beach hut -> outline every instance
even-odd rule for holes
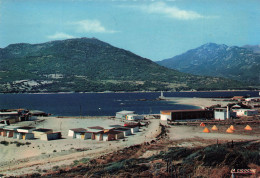
[[[235,128],[232,124],[229,128],[232,130],[235,130]]]
[[[210,133],[210,131],[206,126],[203,131],[205,133]]]
[[[133,114],[130,114],[126,115],[126,120],[133,121],[144,120],[144,116],[142,115]]]
[[[244,130],[251,131],[252,129],[248,124],[244,129]]]
[[[88,129],[88,131],[87,131],[90,136],[91,134],[91,139],[93,140],[102,141],[103,139],[102,134],[104,133],[103,130],[97,129]]]
[[[3,133],[4,131],[3,136],[6,137],[12,138],[14,134],[15,130],[11,130],[5,129],[4,129]]]
[[[14,132],[13,138],[16,139],[30,140],[34,139],[34,134],[33,133],[21,132],[16,132],[18,131]]]
[[[33,130],[35,130],[35,127],[21,127],[17,129],[17,132],[30,133],[32,133]]]
[[[5,129],[0,128],[0,136],[3,136],[4,130]]]
[[[233,133],[234,131],[230,128],[229,128],[225,131],[228,133]]]
[[[95,140],[99,141],[103,141],[103,135],[104,131],[100,131],[93,133],[94,137]]]
[[[126,116],[130,114],[134,114],[136,112],[132,111],[128,111],[124,110],[123,111],[117,112],[115,117],[119,119],[126,119]]]
[[[131,129],[131,134],[133,134],[139,132],[139,126],[137,125],[129,125],[124,127],[129,128]]]
[[[40,139],[42,135],[50,133],[53,133],[53,131],[54,130],[50,129],[39,128],[32,131],[32,133],[33,133],[35,138],[39,138]]]
[[[215,131],[219,130],[218,129],[215,124],[211,129],[211,130]]]
[[[86,129],[82,128],[73,128],[75,129],[70,129],[68,133],[68,137],[69,136],[73,138],[81,138],[81,135],[87,131]]]
[[[205,127],[205,125],[202,121],[200,125],[201,127]]]
[[[49,133],[45,133],[41,135],[40,139],[46,141],[60,139],[62,138],[61,132],[53,132]]]
[[[86,131],[86,132],[81,134],[81,139],[86,140],[87,139],[91,139],[92,133],[88,131]]]
[[[103,141],[109,141],[116,140],[124,138],[124,133],[121,131],[110,130],[108,131],[104,131],[103,136]]]
[[[123,127],[114,129],[116,131],[120,131],[124,133],[124,137],[128,136],[132,134],[131,129],[127,127]]]
[[[20,129],[20,126],[5,126],[3,129],[3,135],[1,136],[10,137],[8,138],[13,138],[14,134],[14,132],[16,132],[19,127]]]

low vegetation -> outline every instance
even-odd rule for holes
[[[157,154],[147,158],[139,158],[143,153],[148,150],[158,149],[162,144],[157,144],[153,142],[149,144],[137,145],[129,147],[107,155],[102,156],[99,158],[91,160],[87,158],[75,161],[71,166],[61,168],[56,166],[52,169],[56,172],[49,171],[43,174],[45,176],[62,176],[67,177],[80,176],[107,177],[152,177],[156,176],[161,177],[168,177],[172,176],[183,177],[231,177],[230,169],[247,169],[251,168],[254,169],[260,166],[259,148],[260,144],[259,142],[246,142],[228,143],[215,145],[211,145],[206,147],[195,148],[173,147],[169,148],[168,151],[162,151]]]

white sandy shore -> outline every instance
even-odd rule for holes
[[[208,107],[214,105],[220,104],[221,106],[225,106],[230,103],[232,102],[228,101],[224,101],[223,99],[217,98],[200,98],[192,97],[194,98],[180,97],[167,97],[166,96],[167,100],[175,102],[178,104],[189,105],[197,106],[203,108]],[[233,101],[232,103],[234,103]]]
[[[65,139],[51,141],[31,140],[26,141],[0,137],[0,141],[4,140],[8,141],[31,142],[31,145],[26,145],[18,147],[14,144],[9,144],[9,146],[0,145],[0,158],[1,156],[0,165],[0,174],[14,175],[12,176],[37,172],[37,169],[50,169],[54,166],[58,166],[71,164],[75,160],[80,159],[85,157],[92,158],[129,146],[153,140],[160,131],[160,127],[159,126],[160,120],[151,120],[151,123],[148,128],[141,129],[136,135],[128,136],[124,142],[123,140],[117,141],[104,142],[102,141],[86,140],[72,139],[67,136],[69,128],[86,128],[90,126],[96,126],[96,125],[105,127],[116,124],[124,124],[118,120],[104,119],[66,119],[51,117],[47,118],[43,122],[36,126],[39,127],[50,128],[56,131],[62,131],[62,134]],[[74,149],[87,149],[87,151],[79,152]]]

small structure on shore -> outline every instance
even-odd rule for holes
[[[33,130],[35,130],[35,127],[21,127],[17,129],[17,132],[30,133],[32,133]]]
[[[161,120],[166,120],[170,121],[183,120],[202,119],[212,119],[213,117],[213,112],[212,110],[200,109],[190,109],[188,110],[165,110],[161,111]]]
[[[258,114],[258,110],[254,109],[233,109],[233,110],[236,114],[237,117],[248,116],[253,116]]]
[[[124,133],[122,131],[110,130],[109,131],[105,131],[102,133],[103,137],[103,141],[111,141],[121,139],[125,138],[124,137]]]
[[[68,134],[68,136],[74,138],[79,138],[77,137],[81,138],[82,133],[85,133],[87,130],[83,128],[76,128],[72,129],[69,129]]]
[[[62,138],[62,136],[61,132],[53,132],[51,133],[46,133],[41,135],[40,139],[46,141],[60,139]]]
[[[233,133],[234,131],[230,128],[229,128],[225,131],[228,133]]]
[[[205,127],[205,125],[202,121],[200,125],[201,127]]]
[[[218,129],[215,124],[211,129],[211,130],[215,131],[219,130]]]
[[[133,121],[137,121],[144,120],[144,116],[143,115],[133,114],[127,114],[126,116],[126,120]]]
[[[235,129],[235,128],[232,124],[229,128],[234,131]]]
[[[32,133],[24,132],[20,132],[16,131],[15,133],[14,131],[13,138],[16,139],[30,140],[34,139],[34,134]]]
[[[236,117],[236,113],[230,110],[231,109],[227,106],[226,108],[215,108],[214,111],[214,118],[217,120],[224,120],[232,118],[235,118]]]
[[[53,133],[53,130],[51,129],[37,128],[39,129],[35,129],[35,130],[31,132],[33,133],[35,138],[39,138],[40,139],[42,135],[50,133]]]
[[[252,129],[248,124],[244,129],[244,130],[251,131]]]
[[[131,114],[135,114],[135,112],[134,111],[130,111],[122,110],[124,111],[117,112],[115,117],[119,119],[121,119],[125,120],[127,115]]]
[[[14,132],[18,131],[16,130],[20,128],[20,126],[5,126],[3,129],[2,136],[7,137],[11,137],[12,138],[14,134]]]
[[[120,131],[124,133],[124,137],[131,135],[131,133],[132,133],[130,128],[126,127],[123,127],[114,129],[116,131]]]
[[[137,125],[129,125],[124,127],[129,128],[131,129],[131,134],[133,134],[139,132],[139,126]]]
[[[206,126],[203,131],[205,133],[210,133],[210,131]]]

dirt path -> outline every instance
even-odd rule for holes
[[[232,134],[224,132],[224,131],[219,133],[211,131],[211,133],[202,133],[203,129],[202,127],[190,126],[170,126],[172,127],[168,129],[169,131],[168,135],[171,140],[177,140],[194,138],[213,139],[217,139],[234,140],[259,140],[260,138],[260,136],[258,135],[245,135],[233,133]]]

